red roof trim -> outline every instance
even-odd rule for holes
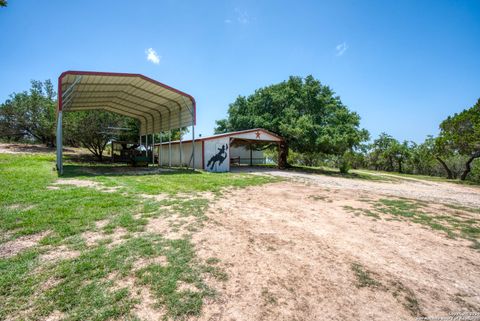
[[[59,76],[58,81],[58,111],[62,111],[63,102],[62,99],[62,87],[61,85],[63,77],[67,75],[87,75],[110,76],[137,77],[149,82],[153,83],[169,90],[177,93],[190,99],[193,105],[194,119],[194,125],[196,125],[196,102],[193,96],[190,95],[177,89],[145,76],[141,74],[126,73],[108,72],[79,71],[65,71]]]
[[[195,139],[195,142],[200,141],[204,142],[205,141],[221,138],[226,137],[253,132],[257,131],[261,131],[273,136],[281,140],[281,142],[285,140],[280,136],[269,131],[261,128],[256,128],[254,129],[246,130],[233,132],[222,134],[215,135],[207,137],[200,137]],[[182,140],[182,143],[187,143],[192,142],[192,140]],[[180,141],[172,141],[171,144],[179,144]],[[164,145],[170,143],[168,142],[163,142],[162,144]],[[156,146],[161,145],[158,143],[154,145]],[[266,141],[268,140],[264,140],[260,139],[259,141]]]
[[[283,141],[284,139],[280,136],[267,130],[260,128],[256,128],[254,129],[244,130],[232,132],[205,137],[204,140],[208,140],[215,139],[222,137],[226,137],[235,135],[240,134],[248,133],[258,131],[262,131],[279,139]]]

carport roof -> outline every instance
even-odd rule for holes
[[[196,122],[196,104],[194,98],[190,95],[140,74],[80,71],[65,71],[58,78],[58,111],[68,111],[104,110],[131,117],[139,120],[141,125],[140,133],[142,135],[161,132],[172,129],[190,126]]]

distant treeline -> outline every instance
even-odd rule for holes
[[[291,77],[286,81],[258,89],[248,97],[240,96],[229,106],[227,118],[217,121],[216,133],[261,127],[285,137],[285,151],[277,161],[293,165],[320,166],[324,165],[338,167],[342,173],[352,168],[363,168],[404,173],[428,175],[480,182],[480,99],[472,107],[450,116],[439,124],[440,132],[437,137],[430,136],[421,144],[405,141],[401,142],[384,132],[370,143],[370,136],[367,130],[360,128],[360,116],[349,109],[333,91],[312,76],[304,77]],[[33,80],[30,90],[12,94],[0,107],[0,139],[5,141],[41,143],[51,146],[55,144],[56,94],[50,80],[42,82]],[[138,141],[139,122],[127,117],[101,111],[66,113],[64,117],[64,144],[68,146],[82,146],[88,148],[100,161],[108,142],[112,140]],[[184,130],[175,132],[172,138],[178,138]],[[114,128],[129,128],[119,132]],[[274,152],[271,157],[278,157]]]
[[[442,176],[453,179],[480,181],[480,100],[472,107],[449,117],[439,124],[440,130],[438,137],[430,136],[421,144],[406,141],[400,142],[388,134],[383,133],[371,143],[366,143],[370,138],[367,130],[359,128],[360,118],[358,114],[349,110],[328,86],[323,85],[311,76],[305,78],[291,77],[286,81],[258,89],[249,97],[239,96],[229,107],[227,118],[217,121],[216,133],[259,127],[267,129],[284,137],[289,148],[287,162],[294,165],[319,166],[324,165],[338,167],[343,173],[352,168],[360,168],[416,174]]]
[[[32,81],[30,90],[12,94],[5,102],[0,105],[0,140],[14,142],[41,143],[47,146],[55,146],[57,96],[50,79],[44,82],[38,81]],[[114,139],[138,141],[138,122],[131,118],[103,111],[91,111],[87,112],[78,112],[66,113],[63,122],[64,144],[68,146],[88,148],[98,160],[102,160],[104,151],[109,141]],[[129,128],[132,130],[117,132],[112,128]]]

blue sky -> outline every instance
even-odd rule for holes
[[[85,70],[141,73],[191,94],[197,99],[197,134],[211,135],[216,120],[226,116],[228,105],[239,95],[248,95],[257,88],[282,81],[290,75],[304,76],[311,74],[336,92],[347,106],[360,114],[362,127],[368,129],[374,137],[384,131],[398,138],[420,142],[429,134],[437,134],[439,122],[449,115],[473,105],[480,96],[480,1],[274,1],[138,1],[100,0],[64,1],[10,0],[8,7],[0,10],[0,101],[5,100],[10,93],[28,89],[30,79],[55,79],[64,70]]]

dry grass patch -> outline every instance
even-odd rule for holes
[[[480,209],[444,204],[434,204],[419,200],[403,198],[379,198],[362,201],[367,206],[343,206],[344,209],[357,215],[363,215],[382,220],[392,220],[413,222],[429,228],[433,230],[443,232],[450,238],[458,238],[470,241],[473,248],[480,249]]]
[[[94,246],[100,244],[108,244],[109,247],[117,245],[123,242],[127,238],[129,238],[129,234],[128,230],[122,227],[116,227],[112,232],[107,234],[103,232],[99,231],[87,231],[81,234],[81,236],[84,240],[87,246]]]
[[[47,186],[47,189],[52,190],[59,190],[61,186],[68,186],[81,187],[92,188],[102,192],[108,193],[112,193],[117,192],[120,188],[120,186],[107,187],[100,183],[95,181],[83,179],[74,179],[71,178],[67,179],[58,179],[51,185]]]
[[[73,250],[64,245],[59,245],[61,246],[54,247],[50,250],[47,252],[40,255],[40,261],[46,263],[50,263],[57,262],[61,260],[73,259],[79,256],[81,252],[79,251]]]
[[[4,243],[0,245],[0,258],[8,258],[16,255],[25,250],[33,247],[38,245],[41,239],[42,239],[50,233],[49,231],[45,231],[40,233],[23,236],[13,240]]]

